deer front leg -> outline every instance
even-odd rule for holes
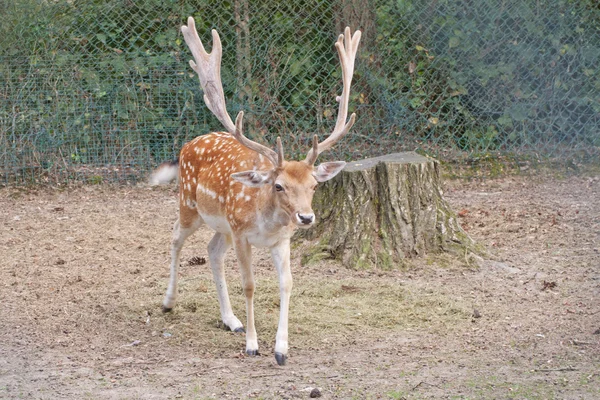
[[[288,349],[288,330],[289,308],[290,297],[293,283],[290,266],[290,240],[288,239],[281,242],[278,246],[271,249],[272,258],[278,272],[279,277],[280,299],[280,316],[276,338],[275,353],[276,362],[281,366],[286,364]]]
[[[213,277],[216,286],[222,321],[231,331],[238,332],[244,332],[243,324],[240,321],[233,313],[228,292],[227,284],[224,269],[224,261],[225,255],[230,246],[230,240],[223,234],[217,232],[208,244],[208,250],[210,265],[213,273]]]
[[[242,285],[246,300],[247,321],[246,336],[246,354],[253,356],[259,355],[257,337],[254,320],[253,299],[255,287],[255,283],[253,273],[251,262],[251,246],[246,239],[239,239],[235,238],[235,249],[239,265],[242,281]]]

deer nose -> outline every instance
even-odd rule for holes
[[[305,225],[309,225],[313,223],[315,219],[315,215],[313,213],[307,214],[303,214],[297,213],[296,215],[299,223]]]

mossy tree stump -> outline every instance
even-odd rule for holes
[[[459,225],[455,215],[442,196],[439,165],[437,161],[412,152],[391,154],[349,163],[337,177],[321,186],[315,195],[313,207],[318,219],[316,226],[310,230],[299,232],[299,236],[318,242],[304,255],[304,262],[331,257],[341,260],[344,265],[353,268],[376,267],[385,269],[403,265],[407,259],[447,251],[462,253],[474,243]]]

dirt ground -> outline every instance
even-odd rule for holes
[[[203,228],[187,242],[182,255],[179,302],[172,313],[162,314],[159,309],[167,284],[170,234],[177,208],[174,188],[85,186],[68,190],[0,188],[0,399],[101,399],[308,398],[315,387],[324,399],[496,398],[501,399],[600,399],[600,178],[579,177],[566,179],[512,177],[478,182],[446,181],[445,196],[459,215],[464,229],[488,251],[484,261],[478,263],[471,257],[429,257],[414,262],[413,268],[394,271],[355,271],[330,261],[300,267],[302,244],[293,249],[294,286],[290,315],[290,356],[287,367],[278,367],[272,354],[278,315],[277,276],[265,252],[255,252],[257,282],[256,317],[261,357],[244,357],[244,335],[222,330],[210,268],[202,262],[211,233]],[[226,264],[234,312],[245,322],[245,307],[234,258],[230,251]]]

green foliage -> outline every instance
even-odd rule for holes
[[[598,89],[600,80],[599,11],[592,3],[557,0],[542,3],[535,1],[507,1],[500,4],[494,0],[467,2],[444,0],[428,7],[412,1],[383,2],[378,8],[378,26],[382,27],[377,40],[379,45],[372,51],[377,64],[383,65],[374,81],[380,92],[378,102],[395,105],[385,116],[388,131],[400,130],[404,134],[433,142],[444,148],[453,147],[469,151],[480,151],[518,148],[538,151],[547,146],[550,151],[561,145],[582,147],[597,146],[598,137],[600,97]]]
[[[222,76],[230,115],[246,109],[246,133],[257,140],[273,143],[277,135],[283,137],[289,158],[300,158],[307,150],[311,134],[327,135],[335,123],[341,76],[333,44],[340,26],[350,25],[365,30],[353,83],[350,111],[360,116],[352,132],[329,156],[339,158],[353,158],[417,147],[434,154],[449,150],[470,153],[490,151],[538,152],[559,156],[572,151],[597,156],[600,140],[600,11],[593,0],[506,1],[486,0],[475,2],[440,0],[433,3],[410,0],[362,0],[356,3],[337,0],[191,2],[186,0],[17,0],[0,3],[0,176],[5,180],[57,175],[77,178],[99,173],[85,168],[106,168],[104,173],[122,179],[134,178],[162,160],[176,156],[182,144],[194,136],[223,128],[205,107],[197,78],[186,63],[191,57],[179,30],[189,14],[195,17],[200,38],[211,48],[210,28],[218,29],[224,46]]]

